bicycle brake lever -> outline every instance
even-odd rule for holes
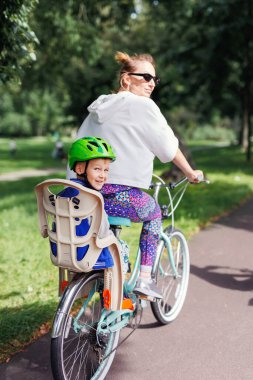
[[[202,182],[209,184],[210,184],[210,180],[208,180],[208,179],[201,175],[199,176],[197,176],[197,178],[198,182],[190,182],[190,184],[195,184],[204,183]]]
[[[204,182],[208,184],[211,182],[206,178],[205,179],[204,175],[199,175],[197,178],[199,182]]]

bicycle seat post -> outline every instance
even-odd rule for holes
[[[108,216],[108,220],[110,225],[110,227],[116,237],[119,238],[120,233],[122,229],[122,226],[129,227],[131,226],[131,222],[130,219],[123,217]]]
[[[120,225],[111,225],[110,227],[112,231],[116,237],[116,238],[120,239],[119,238],[122,228]]]
[[[154,187],[154,192],[153,196],[156,201],[158,200],[158,195],[162,184],[161,182],[157,182]]]

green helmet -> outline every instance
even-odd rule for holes
[[[114,161],[116,157],[111,146],[103,139],[98,137],[92,137],[88,136],[90,137],[85,137],[77,140],[73,143],[69,151],[68,157],[69,165],[70,169],[74,169],[76,162],[88,161],[92,159],[99,158],[108,158]]]

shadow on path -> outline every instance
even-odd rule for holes
[[[241,291],[253,291],[253,271],[246,269],[241,269],[233,268],[226,266],[217,266],[211,265],[201,268],[191,264],[191,273],[208,282],[216,286],[229,289]]]

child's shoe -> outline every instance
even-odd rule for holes
[[[153,298],[162,299],[163,297],[154,280],[150,278],[147,279],[139,278],[137,281],[135,288],[133,290],[134,293],[140,295],[149,297]]]

